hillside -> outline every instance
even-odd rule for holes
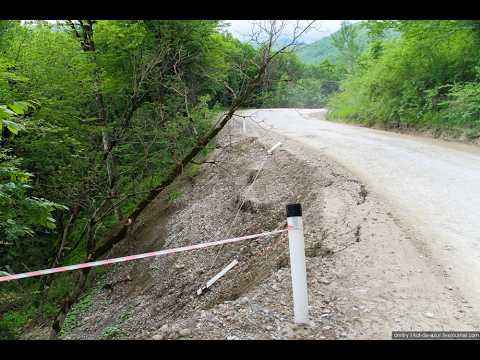
[[[106,258],[189,245],[280,228],[285,225],[284,204],[300,201],[304,209],[305,249],[311,325],[306,327],[293,324],[292,288],[286,234],[169,256],[139,260],[105,267],[94,283],[69,313],[61,332],[60,339],[144,339],[260,340],[289,339],[390,339],[392,330],[416,327],[419,331],[449,328],[470,330],[479,322],[468,302],[457,296],[449,278],[431,273],[430,253],[418,253],[415,244],[421,240],[405,228],[405,222],[398,215],[398,209],[387,206],[375,192],[329,156],[322,143],[320,149],[312,144],[316,136],[309,137],[308,143],[280,133],[278,129],[293,119],[301,126],[318,127],[323,111],[277,110],[256,111],[255,120],[246,122],[246,133],[242,133],[242,121],[233,122],[220,133],[214,150],[206,162],[176,181],[168,191],[158,196],[142,213],[129,235],[112,249]],[[207,291],[198,296],[197,289],[234,259],[239,263]],[[37,328],[23,338],[45,339],[49,328]],[[271,156],[266,151],[279,141],[283,144]],[[181,195],[169,201],[168,194],[175,190]],[[272,121],[279,121],[277,131],[271,128]],[[367,152],[360,152],[359,162]]]
[[[339,32],[338,31],[312,43],[299,46],[296,51],[297,55],[303,63],[310,64],[314,64],[319,63],[325,60],[328,60],[333,63],[338,62],[339,53],[337,49],[333,46],[332,37]],[[353,25],[354,27],[358,28],[358,41],[363,52],[368,46],[368,31],[360,22]],[[400,36],[397,32],[390,31],[385,34],[385,38],[392,38]]]

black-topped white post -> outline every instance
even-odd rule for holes
[[[305,252],[301,204],[290,204],[286,206],[287,214],[287,219],[289,243],[290,261],[294,309],[294,321],[298,324],[309,324],[308,303],[307,280],[306,275]]]

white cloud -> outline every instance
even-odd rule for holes
[[[339,29],[343,20],[316,20],[312,28],[308,30],[308,32],[303,35],[301,40],[307,43],[310,43],[320,39],[321,38],[329,35]],[[245,40],[249,38],[249,34],[253,26],[253,22],[256,20],[225,20],[225,23],[231,24],[225,28],[234,36],[241,40]],[[287,20],[291,28],[296,22],[296,20]],[[307,24],[308,20],[302,20],[303,24]],[[359,20],[352,20],[352,22],[356,22]]]

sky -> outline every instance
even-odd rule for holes
[[[331,34],[339,29],[343,20],[316,20],[314,24],[299,40],[306,43],[311,43]],[[254,20],[225,20],[223,21],[229,25],[226,29],[234,36],[240,40],[244,41],[249,39],[249,34],[253,26]],[[286,20],[291,29],[297,22],[297,20]],[[301,20],[301,25],[306,25],[312,20]],[[56,20],[47,20],[47,21],[55,24]],[[356,22],[361,20],[347,20],[350,22]]]
[[[321,38],[329,35],[339,29],[343,20],[316,20],[314,24],[312,29],[302,36],[301,40],[306,43],[311,43]],[[251,30],[253,25],[252,22],[255,20],[225,20],[225,22],[231,24],[226,29],[234,36],[240,40],[244,41],[244,40],[248,39],[248,35]],[[296,22],[296,20],[288,20],[288,25],[293,26]],[[306,25],[311,20],[302,20],[302,24]],[[351,20],[351,22],[356,22],[359,20]]]

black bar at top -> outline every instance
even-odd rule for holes
[[[302,216],[302,209],[301,204],[297,203],[295,204],[289,204],[286,206],[287,216],[287,217],[291,217]]]

